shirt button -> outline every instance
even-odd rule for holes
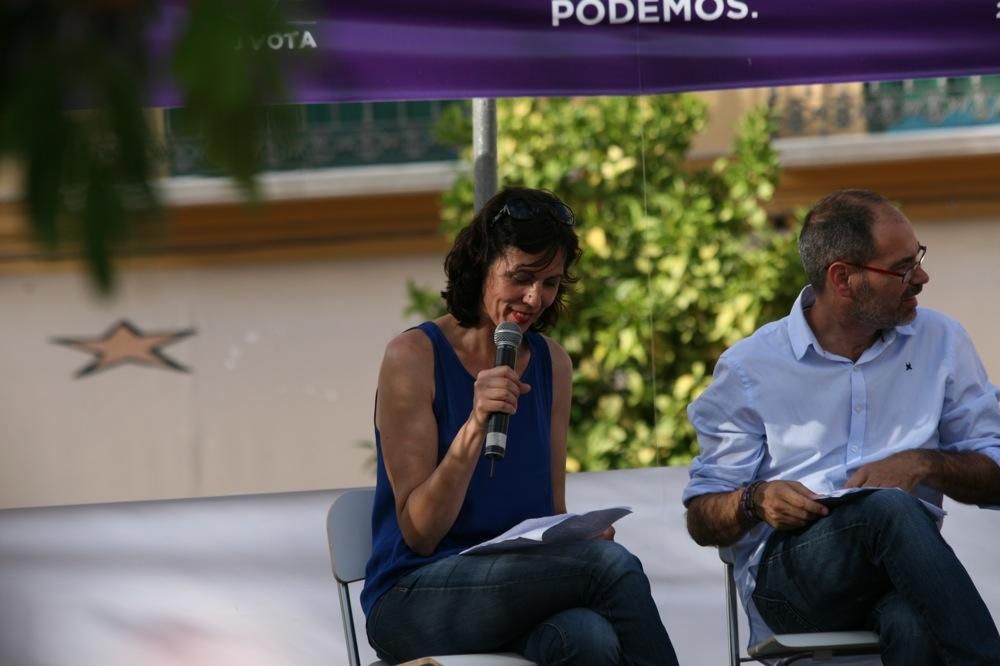
[[[860,413],[864,410],[864,406],[861,404],[856,404],[854,408],[855,412]]]

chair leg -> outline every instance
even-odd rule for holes
[[[732,565],[725,561],[724,566],[724,570],[726,590],[726,600],[728,631],[728,637],[730,656],[730,666],[740,666],[742,660],[740,657],[741,648],[739,642],[739,635],[738,614],[736,604],[736,591],[733,576]]]
[[[349,666],[360,666],[360,658],[359,654],[349,591],[347,584],[338,583],[338,591],[342,620],[344,624],[344,635],[347,642],[347,647],[349,662]]]

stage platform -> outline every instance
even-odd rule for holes
[[[328,666],[347,663],[335,586],[330,569],[325,530],[325,514],[339,490],[0,511],[0,664],[14,666],[218,666]],[[686,534],[680,496],[688,475],[684,468],[660,468],[569,475],[568,507],[575,512],[615,505],[629,505],[635,512],[617,522],[617,538],[640,557],[652,581],[656,601],[683,665],[704,666],[727,664],[722,567],[714,549],[697,547]],[[1000,618],[1000,513],[948,502],[944,533],[972,575],[995,618]],[[375,657],[366,644],[362,659]]]

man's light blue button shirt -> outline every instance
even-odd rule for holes
[[[682,497],[685,504],[698,495],[733,491],[755,480],[797,480],[818,494],[841,489],[853,472],[863,465],[909,449],[983,453],[1000,465],[1000,391],[990,383],[966,330],[951,317],[920,307],[913,322],[887,331],[855,362],[822,349],[803,314],[816,301],[811,287],[804,288],[787,317],[763,327],[725,352],[718,361],[710,387],[688,408],[688,416],[697,431],[701,451],[690,467],[690,480]],[[751,643],[763,638],[767,632],[751,602],[757,566],[771,527],[761,522],[732,547],[738,584],[751,621]],[[940,507],[942,493],[920,485],[913,493]]]

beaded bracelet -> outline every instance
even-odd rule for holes
[[[747,521],[753,524],[758,522],[762,519],[756,514],[756,505],[754,501],[754,493],[757,487],[765,482],[757,479],[744,488],[740,498],[740,504],[743,514]]]

